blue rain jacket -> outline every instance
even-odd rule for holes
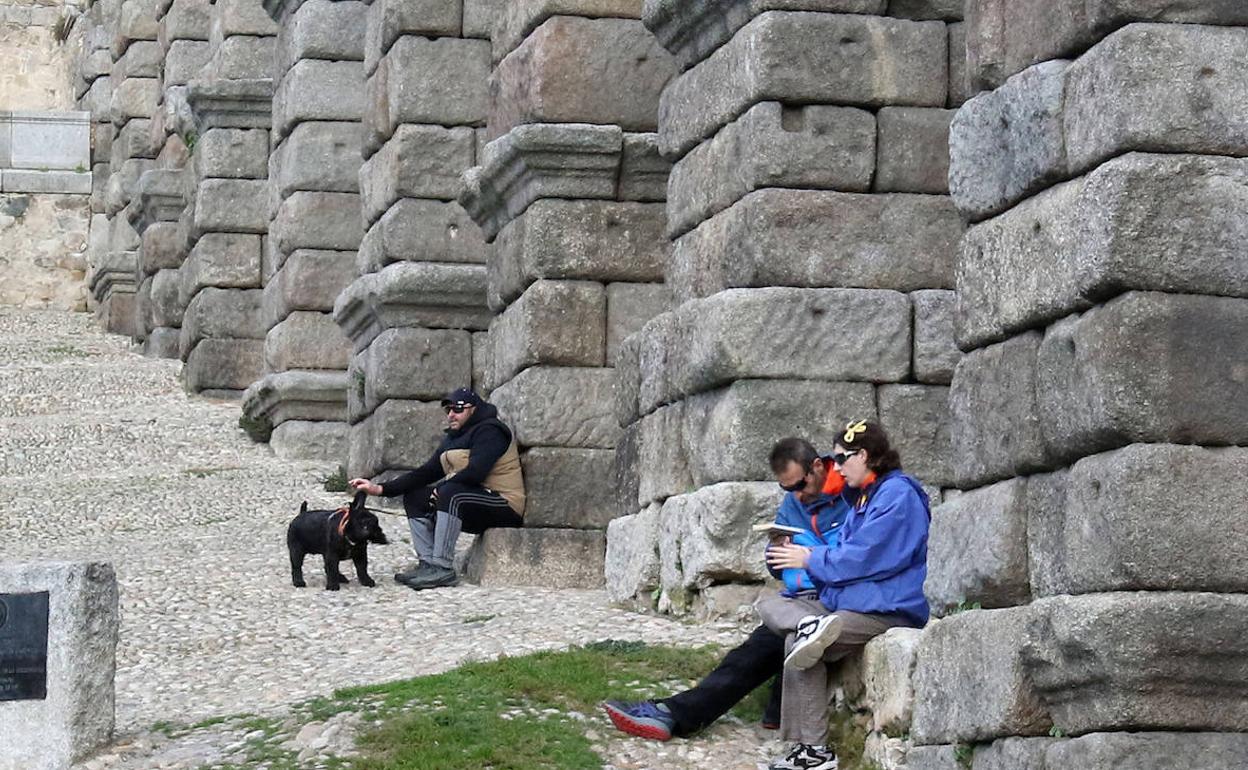
[[[808,505],[803,504],[794,492],[786,493],[777,511],[776,523],[807,530],[801,534],[793,537],[795,544],[811,547],[820,546],[835,548],[839,541],[841,528],[853,510],[844,494],[827,492],[830,487],[840,487],[830,482],[825,488],[825,492]],[[784,581],[783,595],[792,596],[803,591],[815,590],[815,586],[806,570],[795,568],[786,569],[778,572],[769,568],[772,574]],[[812,515],[817,531],[812,532]]]
[[[898,470],[888,473],[858,493],[855,508],[841,528],[839,547],[814,547],[807,570],[817,586],[821,602],[831,611],[843,610],[864,613],[902,614],[919,628],[928,621],[930,610],[922,589],[926,575],[926,560],[930,513],[927,495],[916,480]],[[855,498],[855,490],[848,490],[846,494]]]

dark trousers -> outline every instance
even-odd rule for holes
[[[459,483],[452,480],[438,486],[437,506],[430,506],[429,499],[434,487],[430,486],[422,487],[405,494],[403,498],[404,509],[409,518],[433,518],[435,511],[445,511],[460,520],[463,532],[479,534],[490,528],[521,527],[524,519],[515,512],[502,496],[479,485]]]
[[[688,736],[710,725],[756,688],[771,679],[775,680],[764,720],[779,722],[781,690],[778,676],[783,670],[785,639],[761,624],[744,642],[729,652],[720,664],[693,688],[663,700],[676,721],[674,735]]]

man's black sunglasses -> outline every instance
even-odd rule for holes
[[[798,481],[791,485],[786,486],[785,484],[777,482],[781,489],[787,492],[794,493],[800,491],[806,486],[808,477],[812,471],[812,468],[806,468],[802,476]]]
[[[465,404],[455,404],[453,405],[444,405],[443,408],[446,413],[451,413],[460,414],[468,410],[472,406]]]

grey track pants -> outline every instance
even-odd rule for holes
[[[909,625],[904,617],[896,615],[864,614],[838,610],[837,614],[842,620],[842,630],[837,640],[825,651],[822,661],[802,672],[785,666],[783,673],[783,696],[781,710],[781,739],[798,743],[824,745],[828,742],[829,710],[831,695],[829,664],[842,659],[892,627]],[[811,597],[787,598],[776,593],[761,596],[755,605],[762,622],[774,631],[785,635],[785,654],[791,650],[797,626],[805,616],[833,614],[818,599]]]
[[[422,509],[429,497],[431,489],[426,487],[404,496],[413,547],[421,562],[444,568],[452,568],[456,542],[462,530],[476,535],[489,528],[522,526],[523,520],[499,494],[481,487],[446,482],[439,489],[439,510],[432,514],[425,514]]]

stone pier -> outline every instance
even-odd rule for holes
[[[272,153],[269,159],[269,233],[265,252],[262,321],[265,328],[264,377],[250,387],[244,399],[244,414],[271,433],[270,444],[279,455],[345,461],[348,449],[347,405],[349,342],[331,317],[336,298],[356,277],[356,255],[362,233],[359,190],[364,106],[364,52],[366,4],[354,1],[311,0],[303,3],[269,4],[266,8],[280,29],[277,42]]]
[[[678,613],[729,614],[748,604],[767,575],[749,525],[772,518],[781,493],[772,481],[766,458],[776,439],[797,434],[828,452],[849,419],[879,419],[895,438],[905,469],[923,482],[935,503],[953,480],[949,465],[948,385],[959,356],[952,334],[954,263],[963,224],[947,194],[945,150],[952,110],[965,96],[954,66],[960,12],[934,4],[852,0],[787,4],[689,2],[647,1],[644,21],[679,62],[682,72],[665,87],[659,112],[659,148],[674,164],[668,186],[666,235],[673,243],[664,273],[677,305],[622,343],[617,357],[616,416],[623,430],[616,466],[618,514],[608,533],[607,586],[613,598]]]
[[[958,263],[956,337],[965,352],[951,384],[953,476],[964,494],[934,510],[927,591],[939,615],[967,604],[984,608],[950,615],[928,627],[920,643],[916,673],[915,768],[943,768],[956,743],[974,746],[973,768],[1243,767],[1248,758],[1244,692],[1248,684],[1246,532],[1241,513],[1248,490],[1247,342],[1248,276],[1242,236],[1248,217],[1248,32],[1245,11],[1223,4],[1159,8],[1149,2],[1092,3],[1070,15],[1045,6],[974,0],[970,3],[969,76],[994,90],[968,101],[952,122],[950,177],[954,201],[973,224],[963,240]]]
[[[670,305],[670,294],[662,283],[664,208],[669,164],[658,155],[657,117],[661,89],[676,72],[675,62],[640,22],[640,3],[508,3],[495,22],[487,143],[461,200],[493,246],[489,274],[490,306],[501,313],[490,326],[490,349],[485,374],[487,388],[519,440],[529,496],[525,530],[490,530],[479,542],[468,569],[479,580],[540,580],[572,585],[601,585],[606,524],[620,512],[610,480],[620,431],[612,411],[613,360],[621,341]]]
[[[208,63],[187,84],[187,100],[194,117],[193,168],[193,195],[179,221],[179,237],[187,254],[179,269],[179,293],[185,308],[179,338],[179,355],[185,363],[184,378],[188,390],[221,397],[237,397],[263,374],[265,328],[261,317],[262,255],[269,226],[268,203],[269,130],[272,110],[274,53],[277,28],[256,0],[217,0],[210,8]]]
[[[437,446],[445,420],[438,400],[454,388],[483,384],[477,371],[491,314],[486,302],[486,246],[480,230],[456,201],[463,188],[462,174],[475,164],[487,115],[492,4],[473,0],[439,0],[415,3],[404,0],[375,0],[368,8],[364,52],[363,165],[359,172],[360,204],[355,215],[365,231],[356,262],[359,277],[338,297],[334,318],[352,342],[347,397],[350,432],[347,466],[351,475],[385,478],[423,463]]]
[[[157,150],[149,139],[151,119],[156,112],[160,94],[159,68],[162,56],[157,37],[157,9],[155,0],[123,0],[117,6],[115,21],[106,28],[110,32],[109,49],[112,60],[108,85],[111,89],[108,113],[111,125],[95,133],[97,156],[102,145],[107,145],[109,161],[106,174],[101,174],[103,186],[103,211],[107,218],[106,233],[94,234],[102,245],[100,254],[92,266],[91,288],[97,305],[96,312],[109,330],[142,340],[146,332],[139,320],[140,291],[144,288],[143,275],[138,256],[140,237],[132,224],[128,209],[135,198],[140,177],[154,167]]]
[[[185,310],[179,270],[188,253],[186,239],[180,236],[179,221],[184,216],[188,198],[194,197],[192,153],[198,135],[187,98],[188,84],[207,64],[214,50],[209,42],[211,7],[206,0],[174,0],[158,5],[157,40],[161,51],[159,103],[148,128],[145,151],[154,154],[155,166],[139,178],[136,193],[139,201],[130,209],[130,219],[141,239],[138,255],[138,270],[141,278],[136,320],[147,356],[178,359],[180,331]]]

